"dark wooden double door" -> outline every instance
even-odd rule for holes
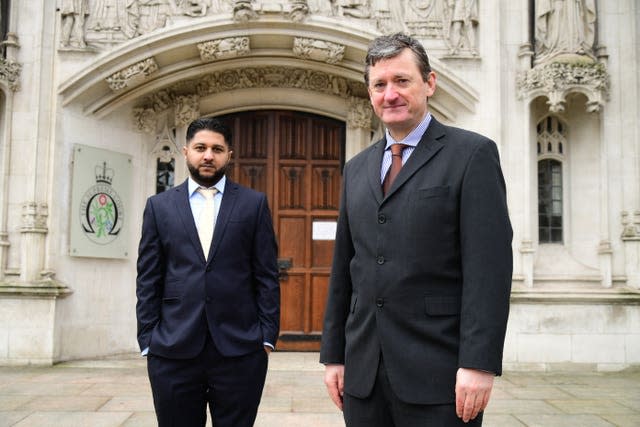
[[[275,231],[278,238],[281,293],[281,334],[276,347],[283,350],[318,350],[319,346],[334,243],[331,233],[337,219],[342,168],[344,156],[345,126],[343,122],[320,116],[299,112],[266,110],[237,113],[221,117],[233,130],[233,159],[229,176],[237,182],[267,194],[273,217]]]

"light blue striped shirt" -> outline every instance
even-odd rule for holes
[[[426,131],[430,123],[432,116],[428,111],[423,120],[401,141],[394,140],[388,129],[385,130],[386,144],[381,166],[380,177],[381,185],[391,165],[392,159],[390,147],[393,144],[399,143],[409,145],[403,150],[402,157],[402,164],[404,165],[413,151],[420,141],[423,135]]]

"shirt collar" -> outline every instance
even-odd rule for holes
[[[396,141],[390,134],[389,130],[385,128],[386,144],[385,149],[389,149],[390,145],[397,143],[400,143],[414,147],[417,146],[430,123],[432,117],[430,112],[427,113],[421,122],[401,141]]]
[[[191,176],[189,176],[188,181],[188,185],[189,197],[193,196],[193,195],[201,186],[193,180]],[[226,183],[226,175],[223,175],[221,179],[213,186],[211,186],[217,189],[219,193],[223,194],[224,192],[225,187]]]

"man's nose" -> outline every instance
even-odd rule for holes
[[[385,88],[384,96],[385,100],[392,100],[398,97],[398,93],[394,85],[392,84],[388,84]]]

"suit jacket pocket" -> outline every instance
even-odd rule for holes
[[[418,189],[415,196],[419,199],[431,198],[436,197],[443,197],[449,194],[450,186],[436,186],[433,187]]]
[[[461,298],[458,296],[425,296],[425,311],[427,315],[434,316],[445,316],[458,315],[460,312]]]

